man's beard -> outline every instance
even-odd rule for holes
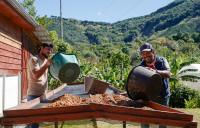
[[[49,57],[42,52],[42,54],[47,60],[48,58]]]

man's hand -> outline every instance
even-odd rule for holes
[[[48,59],[45,65],[48,67],[51,65],[52,65],[52,59]]]
[[[43,75],[48,67],[52,64],[52,59],[48,59],[46,63],[41,69],[37,70],[32,70],[33,75],[35,79],[37,79]]]
[[[156,73],[156,70],[149,67],[144,67],[147,69]]]

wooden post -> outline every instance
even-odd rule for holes
[[[4,126],[4,128],[13,128],[13,125],[8,125],[10,126]]]
[[[2,110],[5,110],[5,84],[6,76],[6,72],[3,77],[3,81],[2,92]]]
[[[126,128],[126,121],[123,121],[123,128]]]
[[[58,122],[55,122],[55,128],[58,128]]]
[[[94,118],[90,120],[93,122],[93,126],[94,128],[98,128],[97,125],[96,119]]]
[[[21,103],[21,73],[19,73],[18,76],[18,105],[22,104]]]

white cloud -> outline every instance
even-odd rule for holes
[[[101,13],[101,12],[99,12],[98,14],[100,17]]]

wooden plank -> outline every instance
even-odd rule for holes
[[[7,51],[0,49],[0,55],[2,56],[6,56],[12,58],[21,59],[21,54],[18,54]]]
[[[157,118],[162,118],[178,120],[192,121],[193,119],[193,115],[188,114],[184,113],[179,113],[163,111],[155,110],[148,110],[140,108],[127,107],[121,106],[114,106],[102,104],[90,103],[91,107],[96,111],[103,112],[107,112],[119,114],[124,114],[138,116],[152,117]]]
[[[10,126],[4,126],[4,128],[13,128],[13,125],[8,125]]]
[[[18,117],[31,116],[44,115],[49,116],[47,115],[66,114],[73,113],[88,112],[92,112],[93,110],[90,105],[82,105],[78,106],[70,106],[60,107],[44,108],[36,108],[30,109],[14,110],[8,110],[10,111],[5,110],[3,111],[4,115],[4,117]]]
[[[13,64],[5,63],[0,62],[0,69],[8,69],[21,70],[21,65],[17,64]]]
[[[0,47],[1,45],[0,49],[1,49],[12,52],[17,54],[21,54],[21,49],[16,48],[1,42],[0,43]]]
[[[142,101],[145,105],[158,110],[165,111],[173,112],[180,113],[184,113],[182,112],[177,110],[164,106],[157,103],[151,102],[153,101],[148,101],[142,100]]]
[[[8,63],[13,64],[20,64],[21,66],[21,59],[17,59],[9,57],[3,56],[0,55],[0,62]]]
[[[197,128],[197,122],[188,121],[176,120],[167,119],[155,118],[141,116],[137,116],[121,114],[110,113],[102,112],[84,112],[82,113],[76,113],[51,115],[45,116],[46,115],[37,116],[19,117],[7,118],[3,117],[2,120],[2,125],[24,124],[28,123],[32,123],[51,122],[65,121],[72,120],[78,120],[87,119],[100,118],[116,120],[132,122],[143,123],[160,125],[173,126],[188,128],[188,127],[193,128]]]
[[[90,119],[95,118],[97,117],[95,112],[85,112],[81,113],[76,113],[64,114],[48,115],[49,116],[45,115],[37,116],[19,117],[5,118],[4,116],[2,119],[2,123],[3,127],[5,125],[22,124],[33,123],[52,122],[64,121],[71,120],[75,120]]]
[[[22,71],[20,70],[14,70],[10,69],[12,70],[8,69],[0,69],[0,75],[4,75],[6,72],[6,75],[17,75]]]
[[[10,46],[14,47],[18,49],[21,49],[21,42],[17,41],[19,40],[19,36],[21,40],[21,34],[20,27],[16,26],[16,24],[12,24],[14,23],[9,21],[11,20],[5,19],[7,20],[6,22],[4,17],[3,19],[1,14],[0,16],[0,21],[1,19],[0,27],[6,32],[2,33],[0,30],[0,42]],[[18,38],[18,40],[17,40],[13,38]],[[7,30],[9,29],[9,31],[5,31]],[[18,27],[15,29],[13,28]],[[7,24],[7,26],[4,25]],[[5,23],[2,23],[3,22]],[[11,23],[8,23],[9,22]],[[5,33],[7,34],[4,34]]]
[[[98,116],[98,118],[110,119],[115,120],[125,121],[132,122],[142,123],[151,124],[161,125],[168,126],[174,126],[188,128],[197,128],[197,122],[189,121],[175,120],[160,118],[156,118],[140,116],[131,115],[119,114],[112,113],[100,112],[96,112],[96,113]]]
[[[75,85],[80,84],[84,84],[84,82],[77,82],[75,83],[67,83],[67,85]]]
[[[109,88],[116,91],[120,93],[125,93],[125,91],[118,89],[110,85],[109,84]]]
[[[22,81],[23,81],[21,85],[21,98],[22,100],[27,98],[28,82],[28,73],[27,69],[28,65],[28,62],[30,58],[30,54],[29,49],[30,40],[24,36],[22,38]]]

